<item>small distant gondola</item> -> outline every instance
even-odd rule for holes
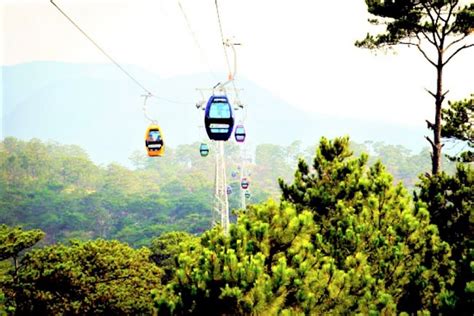
[[[250,192],[248,191],[249,190],[245,191],[245,198],[249,199],[251,196]]]
[[[205,111],[205,125],[206,131],[208,135],[211,140],[222,141],[227,141],[231,136],[234,124],[233,110],[226,96],[216,96],[212,95],[208,101]]]
[[[236,178],[238,174],[238,172],[236,171],[232,171],[231,174],[232,178]]]
[[[243,125],[237,125],[234,132],[235,138],[237,142],[244,142],[246,137],[246,134],[245,129]]]
[[[243,179],[242,177],[241,184],[241,188],[245,190],[248,189],[249,185],[249,181],[248,179],[244,177]]]
[[[149,126],[148,125],[145,136],[145,143],[148,155],[148,156],[152,157],[161,156],[164,154],[164,147],[163,136],[160,127],[157,125],[153,124]]]
[[[200,148],[200,153],[201,157],[205,157],[208,156],[209,152],[209,146],[205,143],[201,143]]]
[[[227,194],[230,195],[233,191],[231,186],[227,186]]]

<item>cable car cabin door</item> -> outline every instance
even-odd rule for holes
[[[205,111],[205,125],[206,131],[208,135],[211,140],[222,141],[227,141],[230,137],[232,133],[234,124],[233,110],[226,96],[216,96],[212,95],[208,101]]]
[[[163,136],[160,127],[157,125],[150,125],[147,129],[145,136],[145,144],[147,151],[148,156],[153,157],[159,156],[163,156],[164,152],[164,147]]]

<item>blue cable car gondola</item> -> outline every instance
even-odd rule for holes
[[[205,143],[201,143],[200,148],[200,153],[201,157],[205,157],[208,156],[209,152],[209,146]]]
[[[249,185],[249,181],[248,179],[244,177],[243,179],[242,177],[241,184],[241,188],[245,190],[248,189]]]
[[[246,138],[246,134],[245,129],[243,125],[237,125],[235,129],[235,133],[234,133],[236,141],[239,142],[244,142],[245,138]]]
[[[226,96],[216,96],[212,95],[208,101],[205,111],[205,125],[206,131],[208,135],[211,140],[223,141],[227,141],[231,136],[234,124],[234,120],[232,108]]]
[[[238,173],[236,171],[232,171],[231,176],[233,177],[231,178],[236,178]]]
[[[232,188],[233,187],[229,186],[227,188],[227,193],[229,196],[232,192]]]

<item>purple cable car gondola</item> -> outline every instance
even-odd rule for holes
[[[246,134],[244,126],[240,124],[236,126],[234,135],[237,142],[244,142],[246,137]]]

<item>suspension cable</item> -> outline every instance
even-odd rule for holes
[[[195,45],[198,49],[200,53],[201,61],[206,64],[209,71],[211,75],[216,81],[218,80],[216,75],[212,69],[210,65],[209,61],[204,52],[201,45],[200,44],[196,34],[193,30],[189,19],[180,0],[177,0],[178,5],[183,16],[185,20],[188,30],[190,33],[193,39]]]
[[[241,45],[239,44],[231,43],[230,40],[225,40],[222,26],[222,22],[218,5],[218,0],[215,0],[215,4],[217,15],[219,28],[223,47],[229,74],[228,82],[231,82],[237,102],[241,105],[239,97],[238,89],[237,88],[234,81],[235,75],[237,68],[236,53],[234,45]],[[234,56],[234,70],[232,73],[232,70],[229,57],[227,51],[227,46],[232,47],[233,52]]]
[[[220,15],[218,4],[218,0],[215,0],[215,5],[217,14],[218,22],[221,38],[222,43],[224,50],[225,57],[229,73],[229,75],[232,75],[231,67],[230,62],[226,48],[225,40],[224,38],[222,25]]]
[[[88,39],[91,43],[117,67],[128,77],[138,86],[142,89],[147,93],[148,97],[154,97],[168,102],[180,104],[189,104],[185,102],[177,101],[161,97],[155,95],[136,79],[113,58],[103,49],[76,23],[53,1],[55,0],[50,0],[50,3],[65,17]]]

